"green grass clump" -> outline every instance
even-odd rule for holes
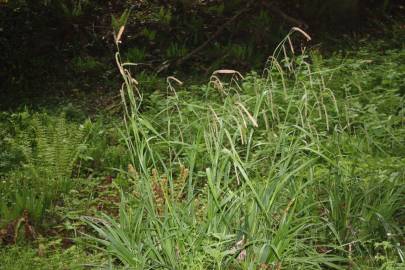
[[[384,74],[379,71],[394,66],[384,61],[373,66],[367,61],[348,61],[338,64],[325,62],[316,53],[310,57],[287,52],[290,45],[282,43],[268,62],[262,76],[252,73],[244,78],[236,72],[228,70],[214,72],[208,85],[194,88],[189,91],[175,91],[173,78],[168,78],[169,85],[166,96],[152,96],[153,106],[143,107],[142,97],[135,80],[121,63],[119,53],[116,58],[124,81],[121,93],[125,114],[125,127],[120,131],[129,152],[130,163],[125,173],[132,184],[122,192],[118,218],[107,216],[84,218],[98,235],[88,237],[124,267],[131,269],[361,269],[369,268],[398,269],[404,266],[404,239],[405,139],[403,87],[403,66],[398,67],[396,74]],[[389,52],[389,58],[394,59],[404,52],[399,50]],[[224,82],[223,76],[233,76],[229,83]]]

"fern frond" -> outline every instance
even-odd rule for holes
[[[60,115],[56,120],[45,123],[36,116],[33,120],[33,124],[35,132],[36,152],[35,150],[34,164],[42,171],[43,175],[59,179],[65,179],[70,177],[78,158],[80,150],[80,146],[84,143],[85,137],[85,131],[71,124],[67,123],[64,115]]]

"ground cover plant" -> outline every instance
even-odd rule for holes
[[[188,86],[173,76],[167,77],[165,88],[151,93],[142,90],[149,83],[160,89],[162,85],[143,73],[130,73],[129,69],[140,52],[116,54],[119,72],[122,76],[121,109],[115,115],[84,120],[82,113],[68,107],[63,114],[30,112],[2,113],[0,125],[0,191],[2,200],[0,204],[0,269],[323,269],[403,269],[405,265],[404,244],[405,212],[405,164],[404,47],[389,47],[375,40],[371,46],[360,47],[353,55],[324,55],[316,50],[297,50],[296,37],[310,38],[303,30],[294,29],[268,59],[263,72],[240,73],[234,70],[223,69],[213,72],[207,84]],[[124,32],[116,34],[116,42]]]
[[[190,91],[175,91],[181,81],[169,76],[166,96],[152,96],[153,106],[143,107],[141,90],[117,52],[117,62],[124,81],[121,93],[125,111],[125,127],[121,132],[127,146],[130,160],[126,173],[131,182],[130,187],[122,190],[118,216],[84,217],[86,221],[96,233],[87,237],[123,266],[132,269],[358,269],[378,267],[385,269],[399,269],[404,267],[403,240],[404,216],[404,131],[403,72],[403,64],[398,68],[392,63],[383,63],[384,68],[392,68],[388,87],[377,69],[370,68],[371,60],[356,61],[333,67],[325,65],[320,55],[313,52],[311,57],[294,51],[290,37],[297,32],[309,37],[299,29],[294,29],[269,59],[262,75],[251,73],[245,77],[233,70],[219,70],[213,73],[209,84]],[[394,58],[403,56],[403,50],[388,51]],[[346,71],[353,73],[355,77],[345,76]],[[382,57],[374,61],[386,61]]]
[[[7,227],[0,234],[2,242],[15,243],[18,239],[21,230],[24,224],[25,235],[29,238],[35,238],[36,232],[33,227],[41,227],[45,223],[45,213],[50,207],[61,199],[61,194],[67,193],[74,185],[73,179],[80,175],[80,166],[76,163],[84,147],[88,131],[86,126],[73,130],[74,125],[67,123],[64,116],[50,117],[45,114],[35,114],[31,115],[27,111],[17,114],[3,114],[2,116],[8,128],[3,130],[2,139],[1,173],[2,183],[0,190],[2,200],[0,204],[0,222],[2,228]]]

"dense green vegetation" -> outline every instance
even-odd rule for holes
[[[405,29],[401,14],[405,7],[397,0],[325,1],[248,1],[232,0],[222,1],[166,0],[162,1],[17,0],[0,2],[0,269],[356,269],[405,269]]]
[[[207,84],[187,86],[174,77],[168,77],[165,91],[143,92],[143,83],[138,84],[136,74],[130,75],[121,55],[117,53],[117,63],[124,82],[121,91],[122,109],[112,114],[107,111],[90,119],[72,104],[46,112],[35,112],[28,109],[18,112],[1,114],[0,154],[0,209],[1,269],[85,269],[89,267],[113,269],[392,269],[404,269],[405,185],[405,166],[404,47],[391,48],[381,41],[361,46],[355,52],[324,57],[316,50],[297,52],[289,44],[301,31],[292,31],[268,60],[263,73],[251,72],[244,75],[232,70],[216,70]]]

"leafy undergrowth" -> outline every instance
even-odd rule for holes
[[[38,243],[34,246],[13,246],[0,249],[0,255],[1,261],[0,269],[15,270],[46,269],[75,269],[75,270],[92,268],[96,269],[100,269],[100,261],[104,261],[102,257],[95,255],[93,255],[89,252],[84,250],[77,246],[72,246],[68,248],[61,247],[62,245],[60,240],[56,240],[52,241],[48,240],[44,244]]]
[[[79,269],[85,267],[139,269],[404,269],[405,187],[405,165],[404,48],[397,48],[381,52],[368,47],[362,48],[350,57],[335,56],[325,59],[314,50],[308,56],[290,52],[288,42],[280,46],[262,74],[252,73],[245,76],[230,70],[220,70],[213,74],[208,85],[182,88],[176,78],[169,77],[167,91],[156,92],[146,97],[141,96],[142,91],[117,57],[124,83],[121,93],[125,116],[123,124],[114,120],[114,125],[96,121],[83,124],[83,135],[77,123],[68,123],[70,132],[82,136],[82,142],[72,143],[62,159],[55,159],[59,155],[41,154],[56,151],[57,135],[60,128],[42,124],[42,130],[52,130],[39,136],[42,140],[30,135],[29,130],[35,127],[31,119],[28,124],[1,131],[3,153],[0,157],[2,182],[1,191],[8,200],[0,213],[1,224],[9,225],[20,221],[21,237],[0,252],[3,269],[22,269],[29,263],[39,269]],[[25,207],[13,215],[4,215],[13,209],[15,192],[26,191],[23,179],[28,179],[40,187],[44,178],[46,183],[68,178],[72,185],[64,186],[63,192],[55,192],[42,212],[40,223],[24,220]],[[38,234],[28,247],[23,247],[25,226],[34,229]],[[69,168],[54,165],[67,157],[75,153],[74,161]],[[48,151],[38,148],[40,140]],[[54,175],[53,167],[64,173]],[[22,151],[18,146],[23,146],[31,151]]]

